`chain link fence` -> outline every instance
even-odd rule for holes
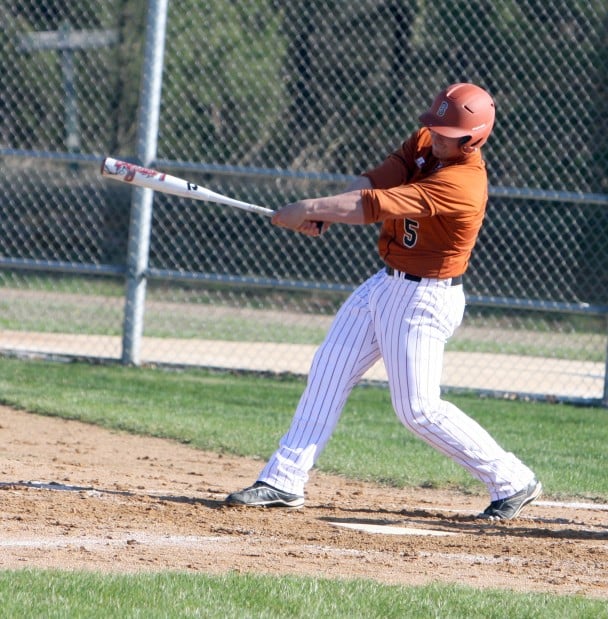
[[[304,374],[333,314],[353,287],[382,266],[375,249],[377,228],[334,226],[320,239],[311,239],[272,227],[265,218],[219,206],[155,194],[145,269],[138,275],[129,261],[129,241],[136,234],[130,212],[139,204],[129,188],[100,179],[99,166],[105,154],[138,161],[142,139],[154,138],[155,161],[141,161],[239,199],[275,208],[294,199],[340,191],[351,177],[377,164],[417,127],[417,117],[448,82],[475,81],[495,95],[498,125],[484,151],[489,170],[490,196],[487,217],[465,281],[468,306],[465,321],[447,347],[444,387],[505,395],[607,404],[608,274],[608,7],[603,0],[401,2],[385,0],[294,2],[108,0],[104,3],[15,0],[1,5],[0,60],[0,349],[8,353],[125,359],[125,326],[131,303],[124,283],[139,277],[146,284],[140,361]],[[162,94],[157,135],[146,136],[141,95],[153,69],[145,53],[154,26],[163,28]],[[371,380],[385,380],[380,365],[366,376]],[[167,6],[166,21],[151,18]]]

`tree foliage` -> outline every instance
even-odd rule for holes
[[[247,3],[222,0],[183,0],[169,4],[159,143],[160,157],[233,165],[279,167],[354,174],[375,163],[417,126],[417,118],[440,88],[453,81],[473,81],[489,89],[497,101],[498,121],[487,150],[493,184],[602,192],[608,185],[607,107],[608,53],[605,43],[608,8],[602,0],[537,0],[494,2],[459,0],[452,2],[366,0],[351,4],[341,0],[307,1],[253,0]],[[111,29],[118,33],[117,43],[105,49],[74,51],[79,128],[83,152],[134,153],[148,0],[109,0],[103,3],[18,0],[0,6],[3,29],[0,33],[1,145],[15,148],[65,150],[66,99],[61,54],[54,50],[24,51],[19,42],[23,34],[57,29],[67,24],[76,30]]]

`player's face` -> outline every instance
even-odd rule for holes
[[[432,146],[432,151],[434,156],[441,160],[447,160],[459,158],[462,154],[460,143],[460,138],[451,138],[443,136],[431,130]]]

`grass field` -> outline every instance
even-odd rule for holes
[[[452,586],[398,587],[363,581],[333,581],[320,578],[276,578],[230,574],[220,577],[194,574],[112,575],[29,570],[0,572],[0,616],[59,617],[520,617],[608,617],[607,605],[599,600],[478,590]],[[268,457],[286,427],[303,386],[303,380],[214,373],[200,370],[176,371],[71,363],[53,363],[0,359],[0,399],[3,403],[37,413],[74,419],[140,434],[173,438],[202,449],[248,456]],[[608,500],[607,452],[608,436],[608,410],[450,395],[451,399],[481,422],[496,438],[530,465],[544,482],[546,495]],[[482,492],[483,488],[460,469],[404,431],[392,413],[386,390],[380,387],[355,388],[336,433],[319,462],[319,468],[354,478],[402,487],[412,486],[455,487],[467,492]],[[404,452],[413,466],[403,467]]]
[[[262,576],[230,574],[215,577],[172,573],[149,575],[110,575],[25,570],[20,572],[0,572],[0,616],[54,619],[75,617],[98,618],[113,618],[180,619],[194,617],[213,619],[293,618],[360,619],[529,619],[601,619],[608,616],[606,605],[600,601],[544,595],[528,595],[489,591],[484,592],[457,586],[427,586],[410,588],[380,585],[363,580],[345,581],[287,577],[278,579]]]

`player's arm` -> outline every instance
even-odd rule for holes
[[[369,178],[361,176],[354,180],[347,188],[345,192],[331,196],[303,200],[286,205],[277,211],[272,218],[272,224],[284,227],[312,236],[317,236],[326,230],[332,223],[363,224],[364,220],[361,199],[361,190],[372,188]],[[320,230],[317,222],[321,222],[323,224]]]
[[[357,177],[343,193],[333,196],[300,201],[283,207],[273,216],[272,221],[275,225],[286,227],[311,236],[317,236],[329,228],[332,223],[363,224],[373,221],[368,208],[364,209],[362,202],[362,191],[373,189],[381,189],[397,187],[409,182],[416,169],[416,155],[422,133],[419,131],[414,133],[393,153],[379,166]],[[426,130],[426,138],[430,147],[430,139]],[[321,222],[322,226],[317,225]]]

